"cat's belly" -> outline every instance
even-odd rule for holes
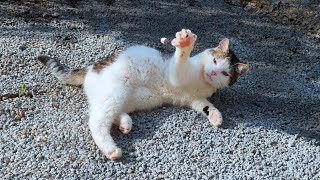
[[[126,112],[130,112],[138,110],[145,110],[160,106],[165,103],[168,103],[169,99],[156,93],[148,88],[144,87],[138,87],[132,91],[132,95],[129,97],[128,101],[125,106],[125,110]]]

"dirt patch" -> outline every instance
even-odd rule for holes
[[[237,5],[242,6],[248,11],[253,11],[261,15],[267,16],[275,22],[280,23],[284,25],[288,25],[296,29],[303,30],[309,35],[320,39],[320,3],[316,0],[226,0],[226,2],[233,5]]]

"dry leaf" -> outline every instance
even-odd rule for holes
[[[13,120],[13,121],[17,121],[22,120],[20,119],[24,117],[24,113],[20,110],[18,110],[16,115]]]
[[[27,136],[27,132],[25,131],[20,131],[19,134],[20,138],[25,138]]]

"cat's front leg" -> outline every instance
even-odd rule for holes
[[[198,99],[191,102],[191,108],[201,113],[209,119],[210,123],[214,125],[215,126],[220,126],[222,123],[222,116],[219,110],[211,103],[208,100],[204,99]]]
[[[188,60],[193,49],[197,38],[198,37],[189,30],[183,29],[182,30],[176,33],[176,38],[171,41],[172,45],[176,47],[176,50],[170,64],[169,71],[169,79],[172,85],[175,86],[183,86],[190,83],[192,81],[190,78],[191,73],[194,68],[189,62]]]
[[[180,62],[186,61],[190,56],[190,54],[194,47],[195,41],[196,43],[197,36],[190,31],[192,30],[186,29],[182,29],[182,30],[176,33],[176,38],[172,40],[171,44],[176,47],[176,50],[174,56],[177,61]]]

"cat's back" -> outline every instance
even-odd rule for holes
[[[119,63],[123,63],[128,64],[132,63],[135,64],[139,64],[143,66],[153,65],[160,66],[164,64],[164,59],[161,53],[157,50],[153,48],[146,46],[141,45],[137,45],[135,46],[131,46],[121,53],[119,55],[116,61]]]
[[[146,80],[149,78],[156,78],[159,76],[163,76],[163,74],[167,65],[167,63],[159,51],[153,48],[147,46],[137,45],[138,46],[134,46],[127,48],[124,52],[120,53],[116,60],[115,65],[116,66],[118,66],[118,71],[122,71],[122,73],[125,68],[125,72],[124,74],[136,77],[136,78]]]
[[[147,46],[141,45],[137,45],[129,47],[120,54],[119,57],[123,56],[140,57],[138,58],[156,57],[160,55],[158,50],[155,49]]]
[[[153,48],[147,46],[139,45],[135,45],[137,46],[132,46],[126,49],[119,54],[114,60],[114,62],[104,68],[99,74],[94,71],[90,71],[89,75],[94,77],[89,79],[95,79],[106,82],[111,80],[116,81],[120,80],[121,81],[125,81],[130,84],[141,85],[145,83],[150,83],[151,80],[164,80],[167,63],[159,51]]]

